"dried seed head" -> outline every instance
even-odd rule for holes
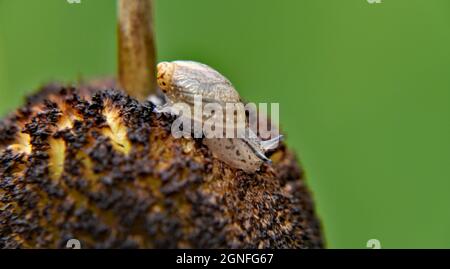
[[[312,203],[293,155],[284,148],[278,150],[274,167],[254,174],[247,174],[211,157],[210,151],[200,143],[186,138],[176,139],[170,135],[171,118],[153,113],[151,104],[139,102],[117,91],[83,92],[82,88],[74,91],[54,86],[47,87],[14,115],[0,122],[0,248],[64,248],[68,239],[77,238],[85,248],[120,248],[124,247],[159,248],[260,248],[310,248],[322,246],[319,224],[312,210]]]

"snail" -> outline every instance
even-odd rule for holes
[[[182,103],[194,107],[195,99],[200,100],[204,104],[217,104],[223,108],[228,104],[243,104],[239,94],[230,81],[217,71],[210,67],[204,64],[192,61],[175,61],[171,62],[162,62],[157,65],[157,83],[167,99],[167,103],[156,108],[158,112],[180,113],[174,108],[175,104]],[[245,136],[236,138],[206,138],[202,141],[214,154],[218,158],[232,167],[240,169],[246,172],[251,173],[258,171],[261,166],[264,162],[270,163],[270,159],[265,156],[266,152],[270,150],[276,149],[283,136],[280,135],[265,141],[257,137],[252,130],[245,124]],[[206,116],[204,112],[199,118],[192,116],[193,121],[205,120]],[[233,119],[232,121],[233,125],[237,119]]]

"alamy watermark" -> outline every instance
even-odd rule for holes
[[[381,244],[380,240],[376,239],[369,239],[366,244],[366,247],[370,249],[381,249]]]
[[[178,116],[171,125],[171,133],[176,138],[184,137],[187,138],[222,138],[255,139],[259,137],[262,139],[268,139],[279,135],[279,130],[276,123],[279,123],[279,103],[261,103],[257,104],[253,103],[222,103],[210,102],[204,103],[200,95],[196,95],[192,104],[182,102],[168,105],[161,109],[162,112],[169,112]],[[270,115],[267,115],[270,107]]]

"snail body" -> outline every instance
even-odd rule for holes
[[[201,63],[190,61],[176,61],[172,62],[162,62],[157,65],[157,82],[167,99],[167,103],[157,109],[162,112],[167,112],[178,113],[174,106],[179,103],[187,104],[192,107],[196,106],[194,101],[199,100],[203,105],[214,104],[224,109],[228,104],[235,105],[243,105],[239,94],[230,81],[217,71],[210,67]],[[275,149],[283,136],[279,136],[263,142],[248,126],[245,119],[240,119],[244,121],[245,133],[243,137],[234,138],[210,137],[204,139],[204,143],[213,153],[218,158],[232,167],[244,170],[245,172],[252,173],[258,170],[264,162],[270,163],[270,159],[266,157],[265,153],[270,150]],[[233,129],[237,120],[233,114],[230,120],[228,113],[223,121],[224,128],[230,128],[230,121]],[[200,117],[192,116],[192,121],[201,121],[208,125],[207,119],[211,115],[204,112]]]

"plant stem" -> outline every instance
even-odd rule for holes
[[[119,72],[118,77],[121,87],[130,95],[141,100],[145,99],[150,94],[156,92],[155,72],[156,60],[155,42],[153,25],[152,4],[152,0],[118,0],[118,60],[119,58],[118,66]]]

